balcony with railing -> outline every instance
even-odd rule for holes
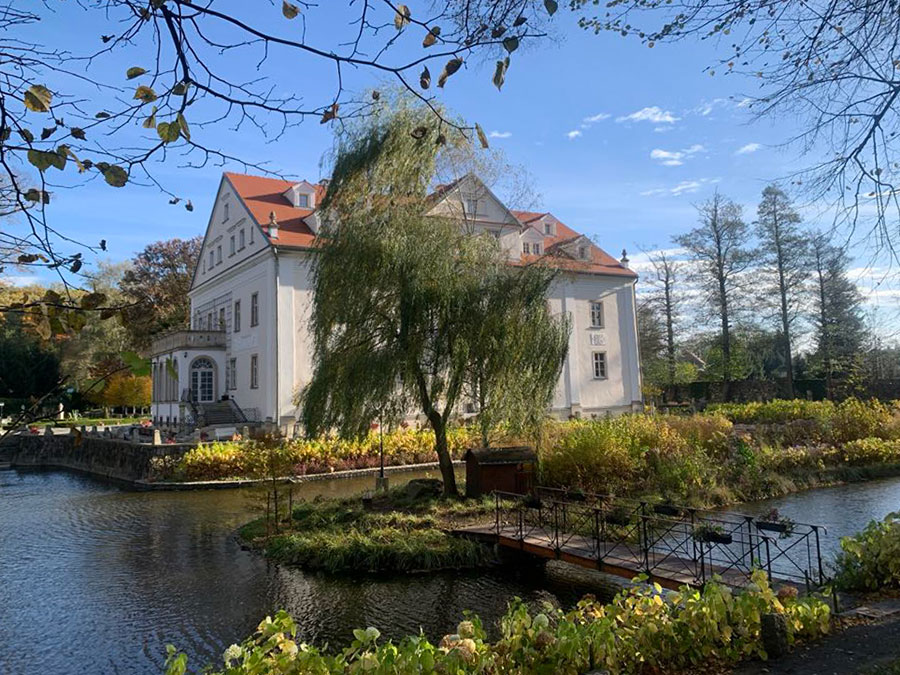
[[[180,330],[169,332],[158,337],[153,341],[151,349],[151,356],[168,353],[174,351],[192,349],[224,349],[226,345],[226,334],[224,330]]]

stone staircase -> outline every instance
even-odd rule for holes
[[[233,400],[228,400],[209,403],[203,403],[197,405],[198,410],[201,422],[200,426],[237,425],[247,422],[246,417],[241,410]]]

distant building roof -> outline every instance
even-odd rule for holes
[[[303,220],[315,213],[315,208],[296,208],[283,193],[298,182],[274,178],[227,172],[225,176],[250,213],[267,237],[270,215],[274,213],[278,226],[278,239],[268,238],[271,243],[280,247],[299,248],[313,248],[316,244],[316,235]],[[541,227],[535,228],[544,236],[543,255],[522,255],[522,262],[529,262],[550,258],[555,266],[570,271],[635,278],[635,273],[597,246],[586,240],[591,249],[588,259],[579,259],[568,254],[563,248],[567,243],[573,242],[583,236],[554,217],[554,235],[546,235]],[[510,210],[522,226],[534,225],[539,220],[551,214],[526,211]],[[437,200],[454,186],[456,182],[436,187],[431,199]],[[315,185],[315,204],[319,204],[325,195],[326,185],[321,181]]]

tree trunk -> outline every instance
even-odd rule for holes
[[[795,395],[794,388],[790,330],[790,323],[787,294],[788,292],[784,269],[785,264],[781,233],[778,227],[777,213],[775,217],[775,239],[777,261],[781,316],[787,375],[787,386],[788,398],[793,399]]]
[[[820,348],[823,354],[823,363],[825,371],[826,385],[826,397],[830,400],[834,399],[832,368],[831,356],[827,323],[827,319],[825,283],[821,260],[817,256],[819,303],[819,317],[821,336]]]
[[[428,416],[429,421],[435,434],[435,447],[437,454],[443,482],[443,492],[445,497],[452,496],[458,496],[453,462],[449,452],[446,423],[440,414],[433,410]]]
[[[665,282],[665,302],[666,340],[668,376],[668,382],[670,386],[674,386],[676,377],[675,338],[674,337],[674,311],[672,294],[671,282],[667,274]]]
[[[729,313],[726,292],[727,294],[727,290],[724,276],[720,273],[719,279],[720,305],[720,315],[722,335],[723,382],[723,397],[726,402],[731,401],[731,378],[732,374],[731,361],[731,347],[729,317]]]

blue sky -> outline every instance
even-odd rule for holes
[[[671,237],[693,227],[696,218],[694,205],[717,190],[745,205],[745,216],[752,221],[758,196],[768,181],[781,177],[804,162],[796,149],[777,146],[794,132],[791,119],[755,121],[741,100],[757,92],[757,82],[703,72],[715,59],[715,45],[692,41],[650,48],[616,34],[595,35],[577,28],[575,15],[561,9],[553,22],[553,38],[515,52],[502,93],[491,84],[494,58],[469,63],[438,93],[441,100],[469,121],[478,121],[491,137],[492,146],[505,150],[511,162],[526,167],[541,197],[540,205],[617,256],[624,247],[636,255],[639,248],[670,247]],[[77,190],[59,190],[52,205],[51,217],[76,238],[90,241],[109,240],[110,260],[126,259],[153,240],[202,234],[222,169],[241,170],[237,165],[184,169],[177,155],[153,169],[157,178],[194,203],[194,213],[168,205],[168,198],[151,187],[130,186],[116,191],[96,179]],[[253,161],[266,161],[274,170],[299,177],[319,179],[321,156],[332,146],[329,126],[308,120],[271,143],[250,129],[234,132],[225,125],[193,128],[194,137]],[[333,89],[332,67],[291,58],[268,71],[280,89],[301,91],[309,102],[325,103]],[[76,45],[100,32],[93,24],[97,15],[70,8],[44,22],[39,35],[46,42],[48,33]],[[314,43],[332,45],[348,38],[347,21],[325,8],[317,22],[306,25]],[[120,78],[125,66],[141,64],[140,50],[97,62],[91,69],[94,76]],[[367,72],[350,73],[347,80],[356,90],[385,83]],[[253,73],[244,54],[224,62],[240,72]],[[828,215],[804,208],[808,222],[829,225]],[[273,24],[284,30],[279,6],[272,5]],[[859,248],[860,264],[867,259]]]

